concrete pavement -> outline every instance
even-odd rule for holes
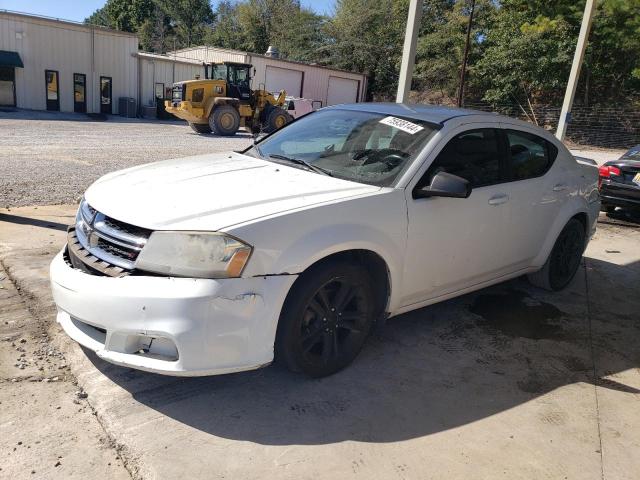
[[[325,379],[311,380],[274,367],[228,376],[188,379],[164,377],[108,365],[68,340],[53,321],[53,310],[46,277],[47,263],[64,242],[63,226],[72,221],[75,205],[0,210],[0,261],[21,289],[21,297],[48,331],[82,389],[101,429],[121,455],[130,475],[136,478],[239,478],[330,479],[518,478],[635,479],[640,469],[640,313],[640,228],[622,225],[604,217],[577,278],[567,291],[553,294],[536,289],[519,279],[392,319],[381,337],[372,337],[357,361],[345,371]],[[3,428],[11,434],[14,427],[2,420]],[[9,381],[2,387],[15,388]]]

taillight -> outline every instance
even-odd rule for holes
[[[599,176],[604,178],[608,178],[612,175],[617,176],[621,175],[621,172],[619,168],[614,166],[608,166],[604,165],[606,166],[601,166],[599,169]]]
[[[620,176],[621,172],[619,168],[614,166],[608,166],[607,165],[599,167],[599,176],[598,187],[600,188],[603,178],[609,178],[612,176]]]

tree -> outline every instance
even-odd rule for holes
[[[244,48],[246,42],[245,37],[245,33],[240,24],[237,4],[227,0],[223,0],[218,5],[215,11],[215,21],[210,31],[205,40],[207,44],[219,47],[233,49],[240,49]]]
[[[178,43],[181,46],[202,45],[215,19],[209,0],[155,0],[171,19],[171,22],[175,27]]]
[[[389,98],[394,94],[398,79],[398,75],[408,8],[408,0],[338,0],[334,17],[327,22],[326,29],[327,40],[324,46],[319,49],[318,58],[323,64],[343,69],[369,73],[369,96],[379,98]]]
[[[484,41],[484,51],[482,57],[470,67],[472,74],[472,81],[477,90],[484,91],[483,99],[494,104],[507,103],[518,103],[524,111],[529,110],[534,102],[556,102],[562,97],[572,60],[576,36],[575,28],[562,15],[553,19],[538,15],[539,9],[533,10],[528,2],[517,0],[505,0]]]
[[[299,0],[248,0],[237,4],[237,14],[238,24],[243,33],[244,40],[243,44],[245,49],[253,52],[264,53],[270,45],[276,46],[283,57],[298,60],[307,60],[315,58],[315,51],[323,43],[322,28],[325,19],[308,8],[301,7]]]
[[[444,1],[427,1],[422,24],[421,35],[418,41],[414,79],[414,85],[420,90],[426,90],[430,99],[438,99],[446,103],[451,102],[459,88],[460,71],[463,58],[463,52],[470,11],[470,1]],[[470,66],[481,54],[486,32],[496,12],[495,2],[489,0],[477,0],[474,15],[469,62]],[[466,87],[469,96],[474,94]]]

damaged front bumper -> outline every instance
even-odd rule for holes
[[[89,275],[66,264],[61,251],[51,263],[50,273],[53,296],[58,309],[57,320],[72,339],[95,352],[101,358],[115,364],[162,374],[192,376],[221,374],[253,369],[270,363],[273,359],[273,348],[278,319],[286,296],[297,275],[285,275],[217,280],[150,276],[131,276],[119,278]]]

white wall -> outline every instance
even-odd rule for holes
[[[10,13],[0,12],[0,50],[19,52],[25,68],[15,68],[17,107],[31,109],[46,110],[45,69],[58,70],[60,111],[73,112],[73,73],[81,73],[86,75],[87,87],[87,112],[96,112],[100,111],[99,86],[100,75],[112,77],[113,113],[117,113],[118,100],[120,96],[137,98],[137,59],[131,55],[138,50],[138,40],[136,36],[123,33],[90,28],[82,25]]]

